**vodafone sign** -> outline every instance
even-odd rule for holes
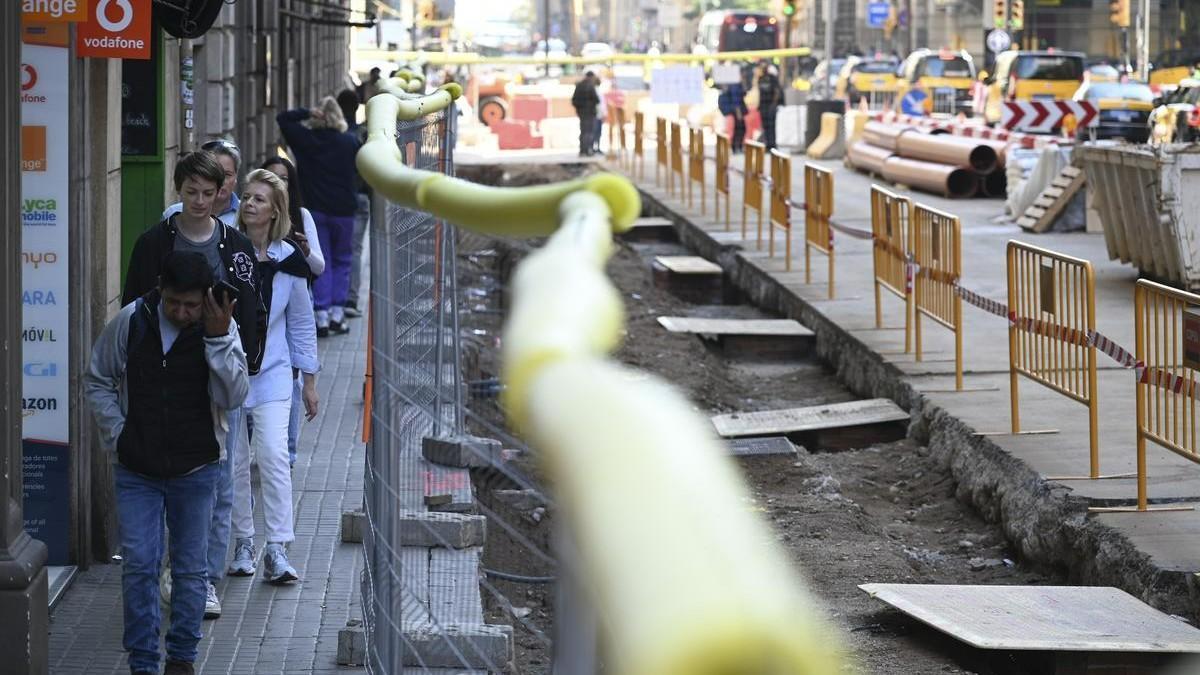
[[[151,0],[87,0],[88,9],[86,23],[77,24],[76,39],[76,53],[82,57],[93,57],[147,60],[151,58]]]

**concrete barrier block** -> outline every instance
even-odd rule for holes
[[[482,516],[455,513],[402,511],[398,515],[400,522],[400,546],[439,547],[459,549],[483,545],[486,537],[486,518]]]
[[[337,665],[352,666],[363,666],[366,662],[366,644],[365,631],[361,620],[351,618],[344,629],[339,630],[336,659]]]
[[[426,460],[447,466],[462,468],[490,468],[502,462],[501,454],[502,446],[498,440],[466,435],[444,437],[425,437],[422,442],[422,452]]]
[[[367,520],[364,512],[360,510],[346,511],[341,514],[340,529],[341,541],[345,543],[362,543],[367,527]]]
[[[843,116],[837,113],[822,113],[820,134],[807,149],[807,155],[815,159],[832,159],[842,157],[845,153],[845,130],[843,124]]]
[[[407,648],[404,654],[404,665],[432,668],[469,668],[485,670],[492,672],[512,672],[512,627],[486,624],[451,624],[439,626],[424,624],[416,626],[405,626],[404,633]]]

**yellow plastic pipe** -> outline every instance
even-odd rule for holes
[[[612,246],[606,204],[593,194],[579,192],[563,201],[563,225],[544,247],[521,262],[512,283],[514,305],[504,336],[505,407],[537,448],[580,549],[581,571],[606,629],[616,672],[625,675],[725,675],[729,673],[837,673],[841,666],[837,640],[766,527],[747,507],[751,499],[707,421],[692,411],[689,402],[667,384],[602,359],[620,340],[623,312],[617,292],[603,273]]]
[[[404,166],[403,152],[396,142],[394,133],[396,120],[413,120],[448,107],[462,92],[461,85],[450,83],[427,95],[416,97],[402,97],[385,87],[385,93],[374,96],[367,103],[368,136],[356,159],[359,172],[370,185],[393,202],[432,213],[462,227],[488,234],[517,237],[546,236],[558,227],[558,208],[564,197],[581,190],[594,193],[603,198],[612,214],[612,230],[619,232],[629,229],[641,210],[639,194],[626,178],[610,173],[601,173],[578,179],[549,185],[514,188],[500,188],[480,185],[434,172]]]
[[[812,52],[807,46],[794,48],[703,54],[680,53],[654,55],[642,53],[623,53],[599,57],[582,57],[566,56],[547,59],[542,56],[513,56],[487,57],[474,52],[422,52],[375,49],[356,50],[358,58],[412,62],[422,62],[434,65],[455,65],[488,64],[502,65],[559,64],[587,65],[592,64],[652,62],[677,63],[736,61],[747,61],[805,56]]]

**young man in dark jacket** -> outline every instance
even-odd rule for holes
[[[763,64],[758,83],[759,99],[759,108],[762,124],[764,143],[767,151],[776,147],[775,132],[776,115],[778,108],[784,101],[784,93],[773,65]]]
[[[211,521],[227,410],[240,408],[249,392],[249,376],[234,317],[236,299],[214,296],[212,268],[200,253],[171,251],[156,265],[161,273],[158,287],[123,307],[98,338],[84,379],[85,393],[96,420],[103,446],[112,454],[117,512],[121,541],[124,631],[123,642],[133,675],[159,673],[160,606],[156,581],[164,551],[163,522],[169,527],[173,582],[165,675],[193,675],[206,601],[208,535]]]
[[[733,127],[731,141],[731,152],[742,152],[745,133],[745,116],[748,112],[748,108],[745,102],[745,91],[740,82],[726,84],[718,98],[718,108],[722,115],[728,117],[733,116]]]
[[[213,152],[201,151],[182,156],[175,167],[174,180],[183,208],[145,232],[136,241],[127,271],[122,303],[126,306],[156,287],[164,259],[174,251],[199,253],[209,263],[214,279],[227,281],[238,289],[235,319],[238,325],[242,348],[250,374],[258,373],[265,349],[267,316],[255,284],[258,277],[255,254],[250,240],[233,226],[224,223],[211,213],[218,191],[226,179],[225,172]],[[212,534],[209,541],[209,582],[205,612],[206,618],[217,618],[222,611],[214,586],[224,576],[233,501],[232,462],[224,461],[220,465],[212,516]],[[226,441],[229,447],[236,447],[238,430],[241,426],[241,408],[229,412],[229,430]],[[168,573],[164,572],[162,590],[164,602],[169,599]]]
[[[592,154],[593,140],[597,111],[600,101],[596,90],[595,77],[593,71],[588,71],[577,84],[572,97],[572,104],[576,111],[580,122],[579,152],[580,156],[588,156]]]

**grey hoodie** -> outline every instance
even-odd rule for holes
[[[136,301],[123,307],[107,325],[94,345],[88,369],[84,376],[85,394],[99,428],[102,446],[110,452],[112,461],[116,461],[116,445],[125,424],[128,406],[126,372],[128,339],[130,319],[136,307]],[[223,461],[226,456],[224,431],[228,430],[226,411],[240,407],[247,397],[249,390],[249,377],[246,359],[238,333],[237,322],[231,321],[228,335],[214,338],[204,337],[205,357],[210,369],[208,389],[213,411],[214,430],[220,447],[220,456]]]

